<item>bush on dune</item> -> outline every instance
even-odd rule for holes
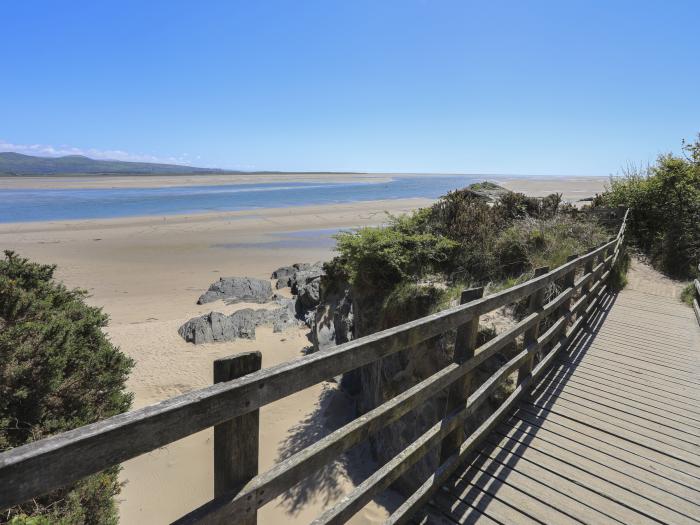
[[[661,155],[653,166],[646,169],[630,169],[621,177],[611,179],[610,185],[603,194],[596,198],[595,204],[607,206],[623,205],[630,208],[631,218],[628,232],[635,245],[648,255],[653,265],[674,277],[684,278],[694,275],[700,259],[700,135],[694,143],[684,145],[685,156]]]
[[[0,261],[0,452],[64,431],[124,412],[130,407],[132,397],[125,390],[125,382],[133,362],[112,345],[102,331],[108,319],[101,309],[85,305],[86,291],[70,290],[53,280],[55,267],[32,263],[7,250],[4,259]],[[77,524],[113,524],[118,520],[113,498],[120,490],[115,467],[0,514],[0,523],[10,523],[14,525],[54,523]]]
[[[569,255],[584,252],[606,240],[608,234],[601,226],[582,215],[561,213],[561,195],[555,193],[541,200],[510,192],[503,194],[493,203],[469,189],[452,191],[432,206],[401,217],[391,217],[388,226],[365,228],[337,235],[337,257],[327,265],[327,273],[335,279],[342,275],[360,296],[370,292],[375,298],[388,296],[393,289],[408,282],[416,283],[422,280],[441,281],[448,285],[482,285],[491,282],[502,282],[541,266],[555,267],[565,263]]]

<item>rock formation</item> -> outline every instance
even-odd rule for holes
[[[275,298],[279,308],[269,309],[254,309],[248,308],[237,311],[230,315],[214,312],[190,319],[179,328],[178,333],[187,341],[196,344],[213,342],[230,341],[240,338],[255,339],[255,327],[264,324],[272,324],[274,332],[280,332],[289,327],[300,324],[295,317],[295,300],[286,298]]]
[[[203,304],[222,299],[230,303],[242,302],[265,303],[271,300],[273,296],[272,288],[269,281],[247,277],[222,277],[216,282],[210,285],[209,289],[199,297],[198,304]]]

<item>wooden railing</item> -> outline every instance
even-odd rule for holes
[[[556,269],[538,268],[533,279],[483,298],[481,288],[465,292],[459,306],[298,359],[260,370],[260,354],[251,353],[215,362],[215,385],[0,453],[0,509],[10,507],[212,426],[215,426],[215,498],[182,518],[176,523],[255,523],[257,509],[371,435],[417,407],[441,391],[449,390],[448,414],[317,519],[314,523],[343,523],[397,479],[430,450],[441,444],[441,464],[433,475],[390,516],[390,523],[402,523],[420,509],[432,493],[510,410],[584,324],[607,287],[606,281],[623,247],[627,213],[616,237],[588,253],[575,257]],[[451,330],[457,330],[454,362],[412,387],[262,473],[257,474],[258,408],[318,383],[376,361]],[[475,349],[479,317],[495,309],[528,299],[528,314],[514,326]],[[516,388],[490,417],[468,436],[463,433],[464,423],[504,380],[517,370],[519,375]],[[474,369],[523,334],[524,348],[480,385],[472,385]],[[545,304],[545,289],[555,282],[563,290]]]
[[[693,283],[695,291],[693,301],[693,309],[695,313],[698,322],[700,325],[700,263],[698,266],[698,272],[699,278],[694,279]]]

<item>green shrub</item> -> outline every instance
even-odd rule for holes
[[[688,305],[692,307],[694,298],[696,294],[696,289],[694,283],[695,282],[691,282],[685,286],[681,293],[681,301]]]
[[[366,227],[353,232],[342,232],[336,236],[338,250],[341,254],[335,265],[340,267],[354,286],[359,287],[369,286],[379,289],[390,289],[402,281],[416,279],[427,272],[436,271],[450,259],[457,245],[449,239],[429,233],[408,233],[401,228],[391,227]]]
[[[538,267],[548,266],[552,269],[565,263],[570,256],[587,252],[607,239],[607,233],[594,222],[574,219],[565,215],[560,215],[550,219],[526,219],[516,222],[499,234],[495,243],[495,258],[499,263],[499,267],[494,270],[502,278],[513,277],[532,270]]]
[[[628,232],[634,243],[649,256],[654,265],[674,277],[687,277],[695,274],[697,265],[700,261],[700,135],[697,141],[683,147],[689,156],[679,157],[669,154],[660,156],[654,165],[644,170],[628,168],[623,177],[613,178],[605,193],[596,199],[595,204],[609,206],[623,205],[630,208],[630,222]]]
[[[0,261],[0,450],[5,450],[126,411],[131,403],[131,395],[125,392],[125,382],[133,362],[112,345],[102,331],[108,319],[101,309],[85,305],[86,291],[69,290],[52,279],[56,267],[32,263],[7,250],[4,259]],[[16,525],[52,523],[79,524],[110,524],[118,522],[113,497],[119,492],[118,469],[112,468],[2,513],[0,522],[10,522]]]

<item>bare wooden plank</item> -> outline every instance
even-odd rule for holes
[[[611,368],[617,368],[632,373],[647,376],[657,382],[673,385],[683,388],[691,392],[697,391],[700,383],[692,378],[682,377],[680,373],[675,371],[671,374],[667,369],[647,363],[642,363],[637,360],[633,362],[623,359],[619,359],[614,354],[601,355],[603,354],[586,353],[586,360],[595,361]]]
[[[528,473],[533,477],[543,476],[543,469],[572,483],[567,491],[583,502],[590,502],[594,499],[591,493],[595,493],[618,506],[606,505],[599,499],[596,503],[596,507],[627,523],[650,523],[655,522],[691,525],[694,519],[676,510],[665,507],[622,486],[623,481],[618,478],[616,483],[598,475],[594,475],[583,469],[570,463],[571,458],[567,456],[565,460],[542,453],[533,446],[522,447],[512,440],[503,440],[497,445],[497,449],[489,452],[489,457],[504,464],[515,463],[515,467],[519,472]],[[612,509],[617,509],[616,514],[611,513]]]
[[[700,408],[690,400],[681,397],[646,384],[625,379],[612,377],[603,370],[596,369],[595,367],[586,367],[582,364],[572,369],[569,376],[570,380],[586,381],[610,390],[628,393],[635,393],[641,398],[647,399],[675,409],[679,413],[684,414],[695,419],[700,419]]]
[[[606,337],[596,337],[587,351],[592,354],[604,354],[608,353],[615,356],[618,359],[625,360],[630,364],[634,364],[638,362],[641,364],[649,364],[662,369],[667,369],[675,376],[677,370],[679,377],[691,378],[689,380],[700,379],[699,370],[700,361],[697,359],[682,357],[652,350],[650,346],[636,346],[627,344],[623,342],[619,342]]]
[[[700,502],[700,480],[669,467],[664,464],[629,450],[625,441],[593,431],[595,437],[573,430],[569,427],[560,423],[535,417],[525,410],[518,410],[511,419],[497,428],[499,434],[510,436],[517,431],[534,439],[542,440],[571,452],[576,453],[635,477],[653,486],[694,503]]]
[[[584,375],[570,376],[567,380],[567,385],[571,388],[580,389],[592,394],[596,393],[605,399],[617,401],[636,407],[644,407],[656,415],[669,414],[672,420],[676,420],[700,429],[700,415],[674,405],[666,398],[659,396],[646,395],[639,390],[626,389],[615,383],[602,383]]]
[[[541,525],[540,523],[521,511],[508,501],[499,498],[486,491],[476,488],[473,498],[468,504],[456,498],[444,488],[436,493],[433,502],[435,506],[457,523],[467,524],[496,523],[500,525],[506,524]]]
[[[533,473],[533,469],[521,469],[517,461],[512,460],[518,456],[503,454],[499,457],[491,458],[488,453],[481,453],[473,463],[477,470],[471,465],[464,471],[459,473],[457,478],[449,487],[458,500],[468,501],[473,486],[481,484],[480,478],[486,475],[491,475],[501,483],[492,489],[496,494],[500,494],[519,509],[523,506],[525,511],[537,519],[539,523],[617,523],[626,523],[621,520],[624,515],[628,520],[633,517],[617,504],[596,493],[578,486],[570,480],[546,469],[540,469]],[[489,446],[488,451],[494,450]],[[557,513],[553,514],[552,507]]]
[[[616,464],[607,457],[599,457],[595,448],[580,447],[576,450],[564,443],[539,439],[536,433],[528,432],[526,426],[521,424],[511,428],[506,432],[497,432],[489,436],[489,442],[542,465],[549,464],[553,465],[557,473],[566,471],[558,470],[559,462],[564,462],[574,475],[576,480],[585,484],[590,483],[591,476],[603,481],[592,480],[602,488],[609,484],[615,486],[614,491],[618,493],[621,502],[643,509],[647,501],[651,502],[647,511],[648,515],[658,518],[667,518],[677,512],[687,519],[695,515],[700,516],[700,502],[686,499],[671,491],[662,489],[653,484],[647,482],[648,476],[647,472],[633,469],[627,464]],[[637,499],[645,500],[638,504]],[[602,492],[611,493],[603,488]],[[580,474],[573,469],[581,470]]]
[[[698,400],[688,395],[693,393],[684,387],[679,388],[674,385],[655,381],[651,378],[623,370],[619,367],[614,369],[605,364],[596,363],[591,360],[576,364],[576,369],[572,374],[583,374],[592,373],[603,374],[609,378],[635,387],[639,385],[649,389],[656,390],[664,395],[686,404],[697,407]]]
[[[700,426],[698,421],[683,415],[677,415],[667,409],[656,408],[644,401],[635,400],[634,395],[623,397],[616,395],[611,395],[589,384],[571,383],[570,376],[563,376],[563,384],[551,384],[543,385],[538,391],[538,395],[546,395],[550,397],[559,396],[575,396],[576,400],[587,400],[592,406],[598,404],[602,407],[618,411],[622,414],[628,414],[639,417],[646,418],[650,421],[675,429],[680,433],[684,433],[697,436]]]
[[[626,411],[610,406],[610,403],[591,401],[592,397],[570,392],[565,388],[553,387],[543,391],[540,397],[531,401],[537,405],[545,403],[550,407],[565,407],[588,417],[595,421],[602,420],[610,422],[618,426],[641,433],[658,441],[681,449],[690,452],[700,452],[698,448],[700,439],[696,435],[681,431],[665,422],[659,422],[658,418],[652,418],[650,414],[635,413],[631,411]]]
[[[571,432],[593,439],[610,446],[617,450],[623,450],[653,463],[660,472],[666,472],[669,478],[685,483],[689,486],[695,487],[699,478],[697,474],[697,469],[682,458],[676,457],[660,447],[657,442],[626,431],[619,431],[606,425],[594,426],[573,417],[561,414],[551,410],[535,407],[524,402],[516,413],[517,417],[534,421],[541,427],[551,429],[557,432],[563,432],[570,436]],[[674,473],[679,472],[679,477]]]
[[[608,433],[619,436],[656,451],[674,458],[694,468],[698,467],[697,455],[692,446],[678,440],[674,440],[643,428],[619,421],[614,418],[586,408],[579,405],[560,400],[554,404],[532,404],[532,406],[548,413],[553,413],[578,422],[601,429]]]
[[[445,484],[444,488],[452,495],[453,499],[468,504],[483,491],[486,495],[486,511],[490,511],[490,504],[496,498],[505,501],[518,512],[526,515],[540,523],[573,524],[581,523],[572,516],[571,510],[576,502],[553,491],[536,480],[522,475],[517,471],[493,461],[483,454],[479,454],[465,472],[460,472],[459,476]],[[599,522],[604,521],[607,516],[591,510],[588,516]],[[517,523],[518,515],[512,511],[504,517],[510,519],[505,523]]]

